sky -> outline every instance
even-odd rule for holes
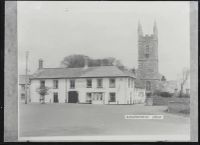
[[[190,68],[190,34],[189,11],[189,2],[183,1],[182,2],[164,1],[157,2],[133,1],[82,1],[57,1],[18,1],[17,17],[18,31],[18,74],[25,74],[25,52],[29,50],[28,62],[29,74],[34,73],[38,67],[38,61],[41,57],[44,62],[44,67],[59,67],[61,62],[65,56],[76,54],[81,54],[86,55],[92,58],[97,58],[114,57],[120,60],[123,64],[129,68],[138,68],[137,58],[138,60],[138,37],[137,33],[138,21],[142,24],[143,34],[152,34],[154,21],[156,21],[158,29],[158,42],[159,72],[166,76],[167,80],[175,80],[181,72],[184,67]]]

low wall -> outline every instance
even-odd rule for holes
[[[190,103],[189,102],[177,101],[170,101],[168,104],[168,112],[173,113],[183,113],[188,114],[190,111]]]
[[[168,102],[173,100],[172,99],[171,97],[165,97],[167,98],[158,96],[153,96],[153,105],[168,105]]]
[[[190,102],[190,98],[185,98],[171,97],[164,97],[158,96],[154,96],[150,98],[146,98],[146,102],[145,100],[146,105],[163,105],[167,106],[170,101],[179,102],[188,102],[189,103]]]
[[[153,104],[153,98],[146,98],[145,103],[145,105],[150,106],[154,105]]]

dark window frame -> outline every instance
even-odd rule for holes
[[[115,78],[110,78],[109,81],[109,88],[115,88],[116,86],[116,82]],[[112,81],[113,81],[113,82],[112,83]]]
[[[109,102],[116,102],[116,93],[114,92],[110,92],[109,95]]]
[[[45,87],[45,80],[40,80],[40,88],[43,87]]]
[[[97,88],[103,88],[103,79],[97,79]]]
[[[59,84],[58,86],[59,81],[57,80],[53,80],[53,89],[58,89],[58,88]]]
[[[88,88],[92,88],[92,79],[87,79],[86,82],[86,87]]]
[[[70,89],[74,89],[76,87],[75,83],[75,79],[71,79],[70,82]]]

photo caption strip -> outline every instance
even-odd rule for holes
[[[164,115],[125,115],[125,119],[164,119]]]

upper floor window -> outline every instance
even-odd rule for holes
[[[75,88],[75,80],[70,80],[70,87],[71,89]]]
[[[89,79],[87,81],[87,88],[92,88],[92,81],[93,80]]]
[[[109,82],[109,87],[111,88],[115,88],[115,79],[110,79]]]
[[[45,87],[45,82],[46,81],[42,80],[40,82],[40,87]]]
[[[151,90],[151,82],[150,81],[146,81],[146,90]]]
[[[102,81],[103,83],[102,79],[97,79],[97,88],[102,88],[103,86]]]
[[[54,89],[58,89],[58,80],[53,80],[53,87]]]

